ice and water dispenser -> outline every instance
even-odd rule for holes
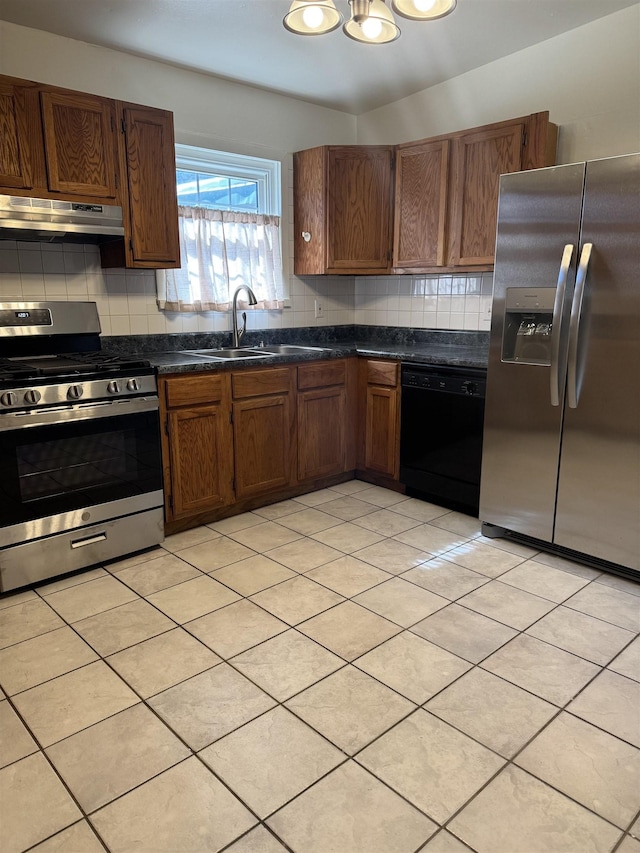
[[[553,312],[556,288],[536,288],[514,287],[506,289],[505,319],[502,348],[502,361],[528,364],[549,365],[551,361],[551,344]]]

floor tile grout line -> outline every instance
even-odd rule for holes
[[[88,820],[88,815],[72,790],[46,751],[50,747],[44,747],[40,740],[16,707],[11,702],[11,706],[23,725],[29,733],[38,747],[37,751],[30,755],[41,755],[64,788],[66,792],[76,806],[84,820]],[[96,835],[107,851],[109,849],[98,832],[96,830]],[[31,756],[25,756],[11,763],[15,764]],[[46,839],[41,839],[32,846],[36,846],[46,840]],[[58,832],[63,831],[73,824],[69,824],[67,827],[64,827]],[[57,832],[47,838],[53,837]]]
[[[352,661],[347,661],[345,665],[346,666],[350,665],[350,664],[355,666],[356,664],[355,662],[359,659],[357,658],[356,658]],[[478,663],[474,664],[472,662],[472,665],[469,671],[472,671],[473,668],[479,666],[479,664]],[[453,601],[448,600],[447,603],[442,609],[445,609],[450,603],[454,603],[455,600]],[[176,623],[177,627],[182,627],[184,628],[184,623]],[[409,628],[405,628],[404,626],[400,626],[402,630],[406,631],[410,629]],[[594,665],[599,666],[601,672],[605,667],[597,664]],[[553,719],[555,719],[562,711],[562,709],[561,708],[559,712],[558,710],[558,714],[555,715]],[[248,598],[247,596],[243,596],[240,600],[248,600]],[[527,629],[524,629],[518,632],[519,634],[523,634]],[[350,600],[355,596],[349,596],[351,597],[346,597],[345,596],[346,600]],[[559,602],[558,601],[557,606],[561,606],[564,602]],[[145,596],[141,596],[138,594],[136,594],[140,597],[144,599],[145,599]],[[415,710],[417,710],[416,708],[412,711],[408,713],[415,713]],[[295,626],[290,626],[291,628],[295,630],[296,629]],[[393,690],[393,688],[389,688],[389,686],[387,685],[383,685],[386,687]],[[629,639],[629,644],[634,641],[633,640],[632,638],[630,641]],[[205,645],[207,644],[202,644],[207,648],[211,648]],[[302,721],[307,725],[309,725],[306,721]],[[488,578],[488,579],[487,583],[488,582],[493,578]],[[620,654],[623,650],[622,648],[618,654]],[[546,726],[539,730],[542,731]],[[499,756],[503,759],[504,761],[504,757],[503,756]],[[318,731],[312,728],[314,727],[311,727],[314,731]],[[430,701],[430,699],[428,700],[426,700],[426,702]],[[358,593],[354,594],[356,595],[360,594]],[[69,627],[72,627],[72,625],[69,625]],[[578,657],[580,656],[576,655],[574,656]],[[99,657],[104,660],[102,657],[102,656]],[[141,700],[146,703],[145,700]],[[393,724],[396,725],[398,725],[398,723]],[[349,760],[349,757],[347,757],[347,760]],[[615,659],[616,656],[611,660]],[[213,612],[217,612],[215,611],[210,611]],[[598,618],[596,617],[591,617],[594,618]],[[237,731],[237,729],[233,730],[236,731]],[[521,748],[524,749],[524,746]],[[168,614],[164,614],[165,616]],[[375,615],[379,615],[381,614],[377,614]],[[483,615],[485,614],[481,614],[479,615]],[[589,615],[591,614],[587,614],[585,615]],[[381,618],[385,618],[387,617],[383,617]],[[434,696],[436,695],[438,694],[434,694]],[[537,694],[533,694],[531,695],[535,695]],[[286,700],[284,701],[288,701],[290,700]],[[536,735],[534,737],[538,735],[536,733]],[[374,612],[375,614],[375,611],[371,611]],[[188,630],[189,629],[184,629],[186,630]],[[614,736],[615,738],[615,735],[611,735]],[[363,655],[359,656],[362,657],[362,656]],[[467,663],[469,662],[467,661],[466,661]],[[394,726],[390,727],[393,728],[393,727]],[[203,570],[198,570],[201,571]],[[585,585],[586,586],[589,584]],[[314,617],[309,617],[312,618]],[[487,618],[489,617],[484,617]],[[421,621],[423,620],[418,620]],[[603,621],[605,620],[600,620]],[[168,629],[171,630],[173,629]],[[195,638],[198,639],[200,638]],[[143,642],[145,641],[140,641]],[[387,641],[382,641],[385,642]],[[136,645],[138,644],[133,644]],[[374,647],[375,648],[378,646]],[[565,651],[567,650],[562,650]],[[572,654],[574,653],[569,653]],[[340,667],[343,668],[345,667]],[[243,672],[242,674],[244,675]],[[596,677],[598,676],[593,676]],[[261,689],[263,688],[258,688]],[[309,688],[304,688],[307,689]],[[524,688],[519,688],[522,689]],[[296,695],[298,694],[293,694]],[[289,697],[292,698],[294,697]],[[430,697],[433,698],[435,697]],[[571,701],[573,700],[568,700]],[[281,704],[283,703],[278,703]],[[388,731],[391,729],[387,730]],[[544,783],[547,784],[549,783]],[[616,828],[618,829],[617,826]],[[389,538],[388,536],[387,538]],[[313,580],[312,578],[311,580]],[[593,580],[595,580],[594,578]],[[322,585],[321,583],[320,585]],[[533,594],[535,594],[534,592]],[[230,606],[229,604],[228,606]],[[161,612],[163,612],[162,610]],[[268,610],[267,612],[269,612]],[[207,615],[206,613],[205,615]],[[272,613],[271,615],[273,615]],[[543,618],[542,616],[541,618]],[[534,622],[533,624],[535,624]],[[609,622],[608,624],[610,624]],[[544,642],[543,640],[542,642]],[[379,645],[381,645],[380,643]],[[549,645],[551,645],[550,643]],[[366,654],[365,652],[364,654]],[[317,681],[316,683],[318,683]],[[452,683],[454,683],[453,681]],[[302,690],[301,692],[303,692]],[[402,695],[401,693],[400,695]],[[577,693],[576,695],[578,695]],[[550,720],[549,722],[551,722]],[[319,734],[321,734],[320,732]],[[466,734],[465,732],[464,734]],[[611,734],[610,732],[609,734]],[[469,736],[468,734],[467,736]],[[340,764],[339,766],[341,766]],[[533,775],[532,773],[531,775]],[[422,846],[424,846],[423,844]],[[223,659],[224,661],[224,658]],[[166,723],[165,724],[166,726]],[[483,745],[484,747],[484,744]],[[535,779],[535,776],[534,777]],[[235,792],[234,793],[235,795]]]
[[[445,828],[475,799],[501,774],[509,767],[513,767],[523,773],[531,777],[542,784],[550,788],[573,803],[611,826],[624,837],[624,830],[622,830],[609,819],[591,809],[551,783],[541,779],[534,774],[510,760],[501,768],[483,785],[458,809],[449,817],[443,826]]]

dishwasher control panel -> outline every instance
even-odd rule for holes
[[[484,398],[486,386],[486,372],[471,368],[464,370],[421,367],[403,365],[401,382],[402,387],[464,395]]]

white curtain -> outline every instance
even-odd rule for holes
[[[182,263],[181,269],[160,270],[157,273],[158,305],[161,310],[176,312],[224,311],[230,309],[233,292],[239,285],[248,285],[254,292],[260,309],[282,309],[284,300],[279,226],[280,216],[214,210],[198,207],[179,206],[180,247]]]

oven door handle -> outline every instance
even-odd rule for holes
[[[115,400],[44,410],[40,412],[31,410],[27,411],[5,412],[0,416],[0,433],[21,428],[45,426],[60,424],[69,424],[77,421],[102,418],[157,411],[159,407],[159,401],[157,397],[144,397],[126,400]]]

